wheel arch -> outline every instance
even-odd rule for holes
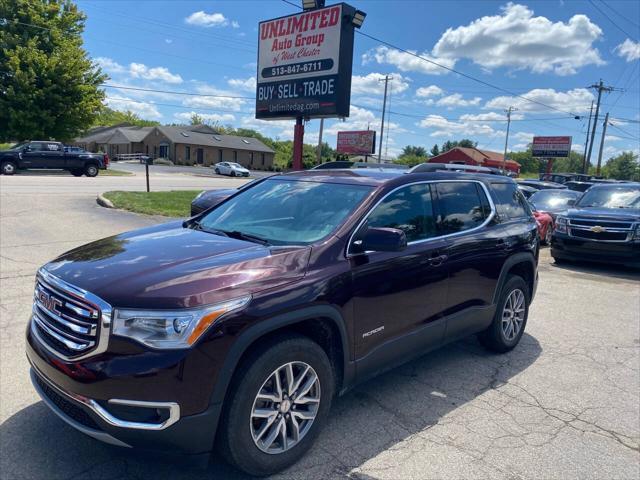
[[[503,266],[499,278],[493,298],[493,304],[497,303],[503,287],[506,282],[509,275],[514,274],[522,277],[530,288],[529,295],[531,301],[535,293],[536,277],[537,266],[533,254],[522,252],[509,257]]]
[[[288,332],[300,334],[308,337],[320,345],[327,354],[336,374],[336,391],[341,393],[353,380],[355,371],[349,359],[349,346],[345,323],[339,311],[330,305],[309,307],[282,314],[260,322],[249,328],[237,338],[226,357],[210,400],[210,404],[223,404],[230,384],[237,367],[258,343],[277,335]]]

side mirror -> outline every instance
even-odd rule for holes
[[[369,227],[364,234],[359,240],[354,241],[354,245],[358,252],[372,251],[391,252],[396,252],[404,250],[407,246],[407,241],[405,232],[399,229],[391,228],[379,228]]]
[[[30,146],[28,145],[25,147],[24,147],[23,151],[26,152],[30,152],[32,150]]]

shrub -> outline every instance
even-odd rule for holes
[[[168,159],[166,158],[158,158],[153,161],[154,166],[155,165],[174,166],[174,163]]]

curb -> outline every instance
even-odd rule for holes
[[[102,195],[103,194],[98,194],[96,200],[97,204],[105,208],[111,208],[111,209],[115,208],[114,204],[109,200]]]

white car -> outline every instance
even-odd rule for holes
[[[247,177],[250,175],[250,171],[237,163],[231,162],[220,162],[213,165],[212,168],[214,168],[216,174],[228,175],[233,177],[238,176],[242,176]]]

